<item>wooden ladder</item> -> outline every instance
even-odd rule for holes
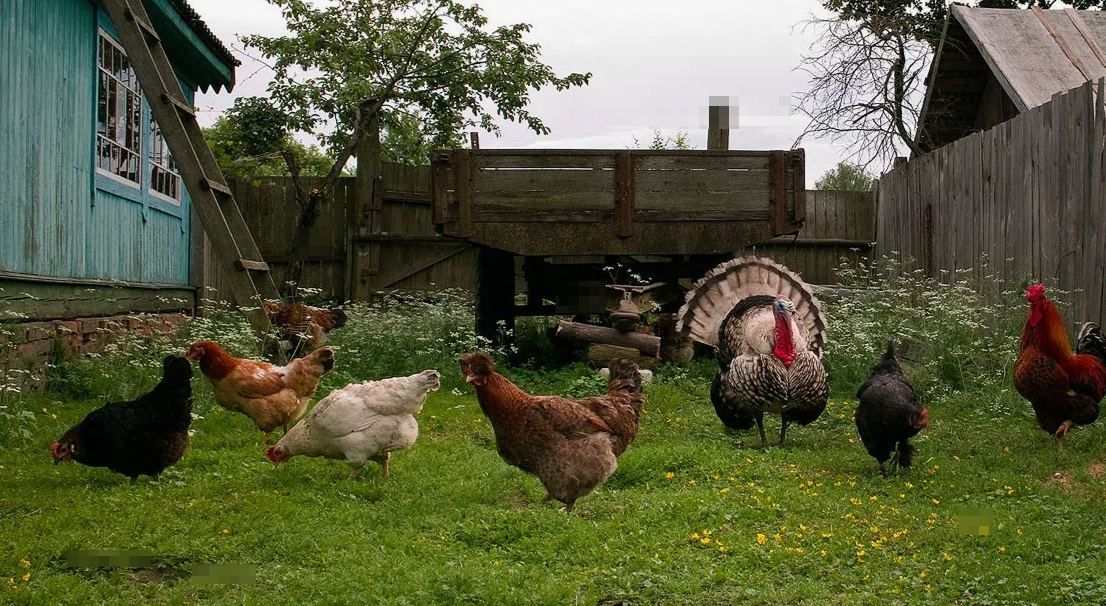
[[[228,281],[235,305],[260,308],[263,299],[280,299],[274,280],[258,249],[212,153],[206,144],[193,108],[188,104],[157,33],[153,27],[141,0],[102,0],[102,5],[116,28],[120,41],[137,76],[157,124],[181,175],[205,231]],[[259,329],[268,330],[270,326],[266,314],[258,313],[249,319]]]

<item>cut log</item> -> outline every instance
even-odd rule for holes
[[[639,368],[646,369],[652,369],[655,365],[658,359],[646,356],[636,349],[599,343],[592,343],[588,349],[588,360],[604,369],[612,359],[617,358],[627,359],[638,364]]]
[[[598,343],[636,349],[648,357],[657,357],[660,346],[660,339],[654,336],[633,332],[622,332],[611,328],[571,322],[560,320],[556,333],[558,337],[574,339],[592,343]]]

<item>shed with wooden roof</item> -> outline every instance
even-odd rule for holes
[[[1054,94],[1072,89],[1106,75],[1106,13],[1100,11],[993,9],[952,5],[929,74],[926,94],[918,124],[918,142],[928,152],[974,132],[989,128],[1051,100]]]

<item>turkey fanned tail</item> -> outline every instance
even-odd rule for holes
[[[767,412],[781,415],[780,443],[784,441],[787,426],[793,423],[808,424],[817,419],[826,408],[829,385],[820,359],[826,323],[819,302],[809,287],[794,273],[768,259],[745,257],[720,264],[695,285],[678,315],[677,334],[715,347],[719,370],[711,384],[710,399],[720,420],[730,429],[745,430],[757,425],[763,445],[766,441],[762,416]],[[793,358],[788,365],[775,354],[777,333],[775,305],[778,299],[787,301],[786,324],[790,330]]]

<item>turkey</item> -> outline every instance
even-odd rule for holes
[[[763,421],[764,412],[781,414],[780,444],[784,441],[786,430],[791,423],[806,425],[817,419],[825,409],[828,399],[828,384],[821,358],[825,337],[826,324],[819,301],[799,276],[767,258],[741,257],[720,264],[694,285],[678,315],[676,331],[679,335],[715,348],[719,370],[711,384],[710,397],[719,418],[729,429],[742,430],[757,426],[763,447],[767,445]]]

